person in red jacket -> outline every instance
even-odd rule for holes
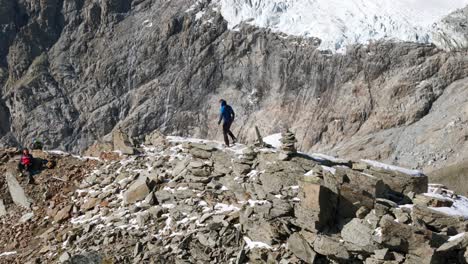
[[[22,153],[20,161],[18,165],[18,168],[20,172],[21,172],[25,171],[28,177],[28,183],[33,184],[34,182],[34,180],[32,176],[33,156],[30,154],[28,149],[26,148],[24,148]]]

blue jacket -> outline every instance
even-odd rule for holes
[[[226,102],[223,101],[221,104],[220,112],[220,116],[219,123],[220,123],[222,119],[224,123],[229,123],[233,121],[234,121],[235,115],[235,114],[231,106],[227,105]]]

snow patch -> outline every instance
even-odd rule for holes
[[[233,205],[231,205],[220,203],[218,203],[214,206],[215,212],[213,213],[217,214],[221,214],[234,211],[238,211],[241,209]]]
[[[268,144],[276,148],[280,148],[282,143],[280,141],[282,137],[281,133],[276,133],[278,134],[273,134],[265,137],[263,138],[263,142]]]
[[[195,20],[199,20],[203,16],[205,12],[203,11],[199,11],[195,16]]]
[[[331,174],[335,175],[336,171],[336,169],[331,167],[326,166],[322,166],[323,170],[331,173]]]
[[[376,228],[374,231],[374,235],[378,237],[382,237],[382,228],[380,227]]]
[[[444,213],[449,215],[462,217],[466,219],[468,219],[468,198],[463,196],[458,196],[458,197],[451,199],[447,197],[445,198],[453,201],[453,205],[450,207],[431,207],[431,209]]]
[[[360,161],[362,161],[370,165],[371,166],[387,170],[395,171],[403,173],[408,175],[417,177],[418,176],[424,176],[424,175],[421,171],[417,170],[413,170],[391,165],[386,164],[371,160],[366,160],[364,159]]]
[[[246,248],[249,249],[260,248],[269,249],[273,249],[272,247],[265,243],[261,242],[252,241],[251,239],[246,236],[243,237],[243,238],[246,244],[245,245]]]
[[[465,232],[458,234],[454,236],[452,236],[447,240],[449,241],[453,241],[458,239],[464,236],[465,234]]]
[[[16,251],[12,251],[10,252],[5,252],[0,254],[0,257],[14,255],[18,253]]]
[[[335,157],[319,153],[313,153],[309,155],[307,156],[309,156],[315,160],[320,161],[331,161],[331,162],[340,164],[341,163],[349,163],[349,160],[342,159]]]

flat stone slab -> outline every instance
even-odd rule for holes
[[[31,204],[30,201],[26,195],[26,194],[14,175],[10,172],[6,172],[6,179],[10,194],[15,204],[29,209]]]

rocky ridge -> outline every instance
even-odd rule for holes
[[[222,97],[232,104],[238,115],[233,130],[245,142],[255,138],[253,128],[256,124],[269,134],[277,132],[286,125],[293,130],[300,143],[297,147],[303,151],[320,151],[357,159],[364,158],[376,159],[408,167],[432,169],[463,161],[467,156],[467,92],[468,62],[464,39],[449,44],[458,48],[452,52],[446,52],[429,45],[393,42],[379,42],[351,47],[343,55],[317,50],[320,40],[313,38],[296,38],[242,24],[232,32],[212,1],[164,0],[42,1],[23,0],[0,2],[0,145],[29,145],[35,137],[41,139],[47,147],[79,152],[120,128],[133,137],[141,137],[157,128],[167,134],[205,138],[220,137],[215,122],[218,111],[217,102]],[[461,33],[466,32],[466,8],[446,18],[443,27]]]
[[[117,139],[112,145],[118,149],[123,144],[135,154],[120,154],[116,152],[101,152],[101,161],[89,160],[95,165],[75,180],[71,190],[57,193],[68,199],[32,199],[33,217],[28,209],[21,214],[15,213],[19,207],[9,199],[6,204],[7,218],[2,217],[2,232],[14,226],[21,231],[27,225],[36,227],[30,236],[36,243],[22,244],[16,235],[1,237],[4,247],[0,247],[0,261],[27,263],[59,262],[64,263],[301,263],[458,263],[466,263],[468,241],[467,232],[468,199],[457,195],[440,185],[429,185],[427,176],[420,172],[387,165],[369,160],[353,161],[316,154],[308,155],[294,151],[295,136],[290,132],[284,133],[284,145],[277,149],[260,146],[239,144],[225,149],[219,142],[177,137],[168,137],[156,132],[147,136],[143,146],[134,146]],[[68,156],[57,156],[59,167],[63,164],[60,159],[78,159]],[[62,171],[62,179],[74,173]],[[40,187],[45,179],[42,174],[38,180]],[[11,157],[2,161],[10,165],[13,161]],[[9,191],[4,190],[3,200]]]

